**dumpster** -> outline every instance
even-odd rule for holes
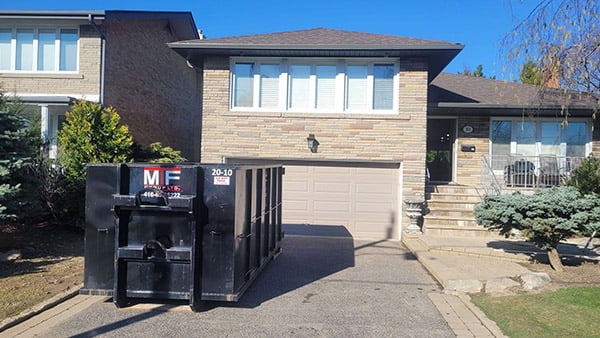
[[[132,298],[173,299],[188,299],[193,310],[197,310],[203,300],[237,301],[269,261],[280,252],[283,233],[281,229],[281,200],[283,167],[279,166],[208,164],[187,163],[183,164],[162,164],[133,163],[129,164],[96,164],[88,166],[86,189],[86,229],[84,286],[80,293],[96,295],[112,295],[117,307],[127,306]]]

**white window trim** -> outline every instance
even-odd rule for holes
[[[381,58],[345,58],[341,59],[323,58],[299,58],[231,57],[230,62],[230,79],[229,110],[233,112],[280,112],[322,114],[370,114],[395,115],[399,114],[400,63],[399,59]],[[367,64],[369,69],[367,79],[368,83],[367,89],[368,109],[346,109],[346,66],[353,64]],[[309,86],[309,95],[313,98],[312,107],[304,109],[289,108],[289,79],[289,64],[311,65],[311,72]],[[374,81],[373,66],[381,64],[394,64],[393,93],[393,104],[392,109],[388,110],[373,109],[373,85]],[[316,109],[316,65],[336,65],[337,69],[336,82],[335,109]],[[279,101],[277,107],[260,108],[260,65],[264,63],[280,63],[281,71],[279,82]],[[235,89],[235,63],[250,63],[254,64],[253,89],[253,107],[234,107]]]
[[[29,74],[78,74],[80,69],[79,67],[80,61],[80,44],[81,40],[80,29],[78,26],[49,26],[45,25],[9,27],[4,27],[0,25],[0,29],[11,29],[11,64],[9,70],[0,70],[0,73]],[[38,70],[39,29],[55,29],[55,70],[48,71],[44,70]],[[76,70],[72,71],[60,70],[60,33],[62,29],[77,30],[78,40],[77,38],[76,63]],[[33,42],[33,61],[32,70],[16,70],[17,52],[17,40],[16,35],[17,29],[33,29],[33,33],[34,37]]]
[[[492,121],[511,121],[511,130],[510,153],[516,153],[517,142],[516,139],[516,134],[517,123],[522,122],[530,122],[536,124],[536,143],[535,141],[537,157],[541,154],[541,143],[540,138],[541,128],[537,127],[540,123],[549,122],[559,123],[564,120],[561,118],[537,118],[533,121],[524,119],[517,117],[491,117],[490,119],[488,136],[489,142],[489,157],[493,156],[492,151],[492,145],[493,143],[491,138],[492,128]],[[592,124],[589,118],[569,118],[569,122],[582,122],[586,123],[586,132],[585,157],[589,156],[592,152]],[[561,131],[560,156],[562,157],[566,157],[566,134]]]

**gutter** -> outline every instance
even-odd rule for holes
[[[101,38],[101,54],[100,85],[99,102],[102,106],[104,102],[104,93],[105,71],[105,62],[106,40],[106,36],[99,26],[95,23],[93,14],[88,14],[88,21],[95,29],[99,34]]]

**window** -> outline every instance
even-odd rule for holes
[[[31,72],[75,72],[78,68],[78,48],[79,34],[78,29],[52,28],[0,28],[0,71]]]
[[[505,156],[511,154],[518,154],[524,156],[554,155],[562,157],[586,157],[589,153],[589,140],[590,131],[586,122],[574,121],[570,121],[564,128],[561,124],[561,120],[552,120],[533,122],[525,122],[518,120],[502,119],[504,120],[492,120],[490,130],[491,152],[491,156]]]
[[[269,59],[251,60],[241,59],[232,63],[232,79],[231,108],[274,111],[321,112],[378,113],[396,113],[398,88],[397,81],[398,63],[383,63],[349,60],[329,61],[288,59],[273,60]]]

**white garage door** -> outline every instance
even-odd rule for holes
[[[285,175],[283,179],[283,224],[337,225],[343,225],[355,238],[397,238],[398,172],[398,168],[380,168],[353,166],[349,164],[345,166],[318,166],[288,165],[284,163],[285,169]]]

